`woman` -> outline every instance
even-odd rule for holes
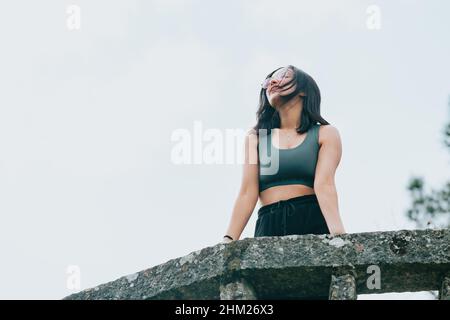
[[[245,160],[240,191],[235,203],[231,219],[223,243],[238,240],[249,219],[259,198],[262,205],[259,210],[254,236],[280,236],[292,234],[329,234],[334,235],[346,233],[338,211],[338,199],[334,179],[334,175],[341,158],[342,149],[339,131],[320,116],[320,91],[315,81],[306,73],[291,65],[270,72],[262,84],[257,115],[257,123],[247,134],[245,140]]]

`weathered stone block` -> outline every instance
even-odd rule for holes
[[[281,237],[269,237],[247,238],[226,244],[220,243],[211,247],[207,247],[143,271],[68,296],[63,299],[219,299],[229,297],[256,297],[260,299],[302,299],[310,297],[325,297],[329,296],[332,274],[336,277],[333,282],[338,286],[337,296],[344,289],[342,294],[347,297],[354,297],[353,286],[358,294],[434,290],[441,290],[443,297],[448,297],[448,281],[443,284],[442,280],[450,271],[450,229],[429,230],[407,230],[350,234],[333,237],[329,235],[293,235]],[[369,270],[379,270],[381,281],[381,287],[368,285]],[[336,274],[336,270],[347,270],[346,273]],[[350,273],[355,281],[348,277],[340,277]]]

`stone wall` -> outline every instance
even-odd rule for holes
[[[339,299],[356,299],[357,294],[435,290],[439,290],[441,299],[450,299],[450,229],[427,230],[407,230],[350,234],[333,237],[329,235],[314,235],[248,238],[225,244],[220,243],[172,260],[162,264],[68,296],[63,299]]]

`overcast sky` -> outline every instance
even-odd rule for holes
[[[444,125],[449,118],[448,101],[450,85],[449,1],[372,1],[358,0],[336,1],[195,1],[29,0],[4,2],[0,11],[0,37],[2,41],[0,57],[0,244],[2,259],[0,270],[0,299],[56,299],[165,262],[222,241],[241,182],[242,164],[175,164],[171,155],[175,142],[170,139],[176,130],[185,129],[194,136],[194,124],[198,121],[204,130],[216,129],[225,135],[226,130],[245,130],[254,125],[261,80],[280,65],[292,64],[306,71],[317,81],[322,93],[321,115],[339,130],[343,147],[342,159],[336,174],[339,208],[347,233],[415,228],[403,217],[410,200],[405,186],[412,175],[426,176],[427,187],[439,188],[449,177],[449,157],[442,143]],[[80,271],[80,289],[70,289],[67,285],[71,265]],[[259,203],[240,238],[253,237]],[[418,296],[391,294],[390,298]]]

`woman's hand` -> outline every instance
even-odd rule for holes
[[[235,240],[232,240],[227,237],[223,237],[223,239],[221,243],[225,243],[223,244],[228,243],[233,241]]]
[[[331,236],[336,236],[346,234],[345,230],[343,229],[338,229],[334,230],[331,230],[330,233]]]

